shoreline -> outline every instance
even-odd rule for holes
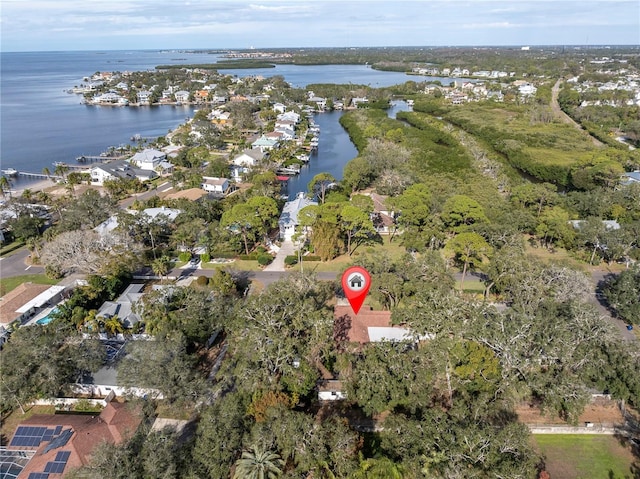
[[[56,181],[49,179],[44,179],[28,184],[22,184],[15,188],[11,188],[10,192],[12,196],[21,196],[25,190],[30,190],[31,192],[35,192],[42,191],[46,189],[57,185]]]

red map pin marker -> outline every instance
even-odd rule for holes
[[[347,269],[342,276],[342,284],[343,290],[355,314],[358,313],[366,297],[370,287],[371,281],[369,273],[363,268],[358,266],[354,266]]]

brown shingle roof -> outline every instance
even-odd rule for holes
[[[0,298],[0,324],[8,324],[12,322],[20,316],[20,313],[15,311],[37,296],[51,287],[50,285],[35,284],[29,282],[20,285]]]
[[[370,309],[362,308],[357,315],[354,315],[352,308],[349,306],[342,306],[336,305],[334,308],[334,340],[339,343],[342,342],[356,342],[361,344],[365,344],[370,342],[368,331],[368,327],[391,327],[391,311],[374,311]]]
[[[28,477],[31,472],[43,472],[48,462],[53,461],[59,451],[70,451],[70,455],[62,476],[53,474],[49,477],[63,477],[71,470],[78,468],[89,463],[91,455],[97,446],[103,442],[118,444],[132,436],[137,429],[142,419],[139,408],[132,408],[129,404],[123,403],[110,402],[98,416],[85,415],[35,415],[22,422],[19,426],[42,426],[47,427],[62,426],[63,430],[72,429],[73,435],[66,445],[51,450],[45,453],[44,451],[49,442],[42,442],[32,459],[18,477],[20,479]],[[21,449],[14,447],[8,447],[12,449]]]
[[[191,188],[189,189],[183,190],[171,193],[164,196],[164,199],[186,199],[190,201],[196,201],[207,195],[207,192],[199,188]]]

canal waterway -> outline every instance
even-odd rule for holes
[[[290,199],[294,198],[299,191],[308,191],[308,185],[315,175],[322,173],[329,173],[338,181],[342,179],[344,166],[352,159],[356,157],[358,153],[345,129],[340,125],[339,120],[344,112],[338,111],[319,113],[314,116],[314,121],[320,128],[319,146],[317,152],[311,155],[309,163],[302,167],[300,174],[289,179],[287,191]],[[407,111],[411,109],[405,101],[393,101],[387,113],[390,118],[395,118],[398,111]]]
[[[81,96],[65,92],[81,83],[83,78],[99,71],[133,71],[150,70],[161,64],[181,64],[214,63],[221,55],[175,51],[93,51],[89,52],[36,52],[18,53],[4,52],[0,57],[2,73],[0,80],[0,164],[2,169],[14,168],[20,171],[39,173],[46,167],[52,170],[54,161],[73,163],[75,158],[82,155],[98,155],[109,147],[129,143],[132,136],[153,137],[162,136],[192,116],[195,108],[188,106],[113,107],[94,106],[81,104]],[[220,72],[240,76],[257,75],[268,76],[281,75],[295,87],[304,87],[313,83],[365,84],[374,87],[387,86],[417,79],[404,73],[376,71],[366,65],[318,65],[312,66],[278,65],[271,69],[225,70]],[[327,113],[318,116],[317,120],[322,130],[319,147],[323,154],[320,161],[307,167],[311,178],[302,175],[294,181],[296,190],[301,185],[306,185],[316,172],[327,171],[340,178],[344,164],[355,155],[355,150],[337,121],[339,113]],[[14,187],[19,188],[32,182],[22,178],[14,182]],[[331,155],[342,148],[346,149],[339,159]],[[430,80],[420,76],[419,81]]]

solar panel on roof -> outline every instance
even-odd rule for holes
[[[28,479],[49,479],[49,474],[45,473],[37,472],[33,472],[29,474]]]
[[[38,447],[43,440],[49,440],[53,437],[46,434],[50,432],[54,431],[45,427],[19,426],[16,431],[10,445],[12,446],[29,447]]]
[[[62,427],[63,426],[60,425],[56,426],[56,427],[54,431],[54,435],[58,435],[62,430]]]
[[[66,462],[70,456],[71,452],[69,451],[59,451],[56,456],[55,461],[58,462]]]
[[[64,470],[66,463],[64,462],[47,462],[47,463],[44,470],[45,473],[50,473],[61,474]]]
[[[44,452],[45,453],[57,448],[62,447],[67,444],[67,443],[73,434],[73,429],[65,429],[59,436],[54,439],[45,447]]]

